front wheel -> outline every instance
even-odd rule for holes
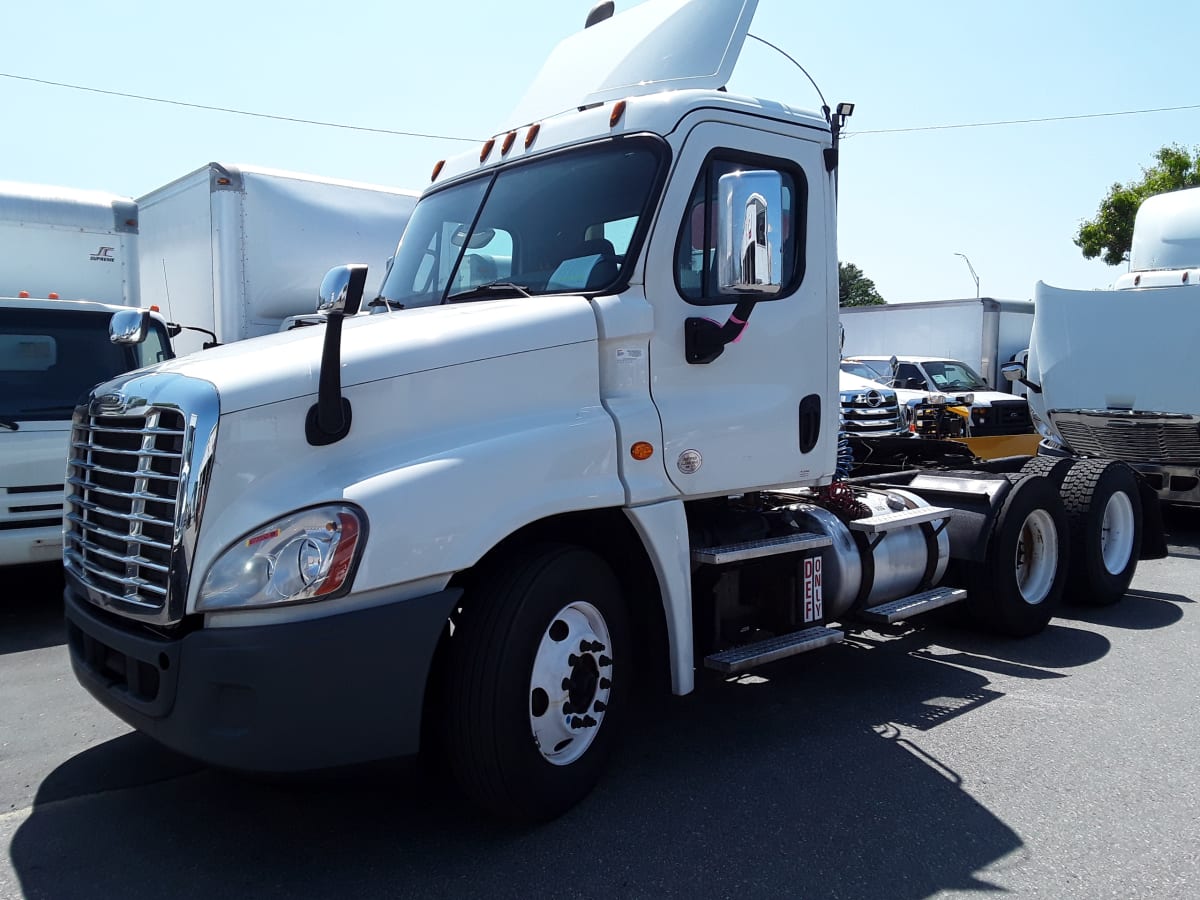
[[[1013,487],[1003,504],[994,524],[985,560],[970,564],[967,571],[969,606],[977,619],[989,629],[1012,636],[1028,636],[1042,631],[1058,608],[1066,580],[1067,530],[1065,514],[1058,490],[1048,478],[1038,475],[1013,475]]]
[[[1111,605],[1123,597],[1134,575],[1140,554],[1142,523],[1142,509],[1136,475],[1128,465],[1118,461],[1084,460],[1071,467],[1061,487],[1071,538],[1071,576],[1067,589],[1067,599],[1074,603],[1097,606]]]
[[[545,543],[481,572],[475,590],[470,591],[451,640],[447,722],[447,745],[455,778],[470,798],[500,818],[526,822],[544,821],[560,815],[584,797],[597,782],[612,747],[628,695],[631,663],[628,617],[616,577],[601,557],[579,547]]]

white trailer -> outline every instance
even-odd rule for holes
[[[352,261],[381,265],[392,255],[415,203],[416,193],[394,188],[241,165],[235,166],[212,162],[138,199],[141,216],[142,297],[145,304],[158,307],[171,321],[212,331],[219,344],[276,332],[287,318],[315,311],[317,285],[330,265]],[[206,340],[195,331],[186,331],[176,337],[177,353],[200,350]]]
[[[1034,304],[1030,301],[978,298],[955,300],[901,303],[840,309],[840,318],[845,332],[844,355],[850,357],[873,355],[951,359],[964,362],[981,375],[992,389],[1006,392],[1010,389],[1000,372],[1000,366],[1017,358],[1028,347],[1033,322]]]

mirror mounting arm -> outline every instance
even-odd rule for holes
[[[340,362],[340,349],[343,321],[346,315],[353,315],[358,311],[365,285],[367,267],[362,265],[336,267],[328,273],[322,287],[323,300],[328,295],[330,301],[322,306],[328,311],[319,378],[317,403],[310,407],[305,422],[306,439],[311,446],[322,446],[338,442],[347,435],[351,427],[352,410],[349,400],[341,395]]]

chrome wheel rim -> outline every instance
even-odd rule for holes
[[[568,765],[579,759],[595,740],[607,710],[612,684],[612,655],[610,635],[604,618],[595,606],[578,600],[567,605],[554,616],[542,637],[535,655],[529,690],[529,717],[534,741],[544,759],[554,765]]]

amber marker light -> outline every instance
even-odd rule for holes
[[[640,461],[648,459],[653,455],[654,449],[650,442],[638,441],[631,446],[630,452],[633,459]]]
[[[49,292],[47,296],[48,299],[55,300],[59,299],[59,294],[56,292]]]
[[[436,179],[444,167],[446,160],[445,159],[437,161],[433,169],[431,175],[431,182],[436,180]]]
[[[510,150],[516,138],[516,131],[511,131],[505,136],[501,146],[501,156],[506,155]]]
[[[610,127],[614,127],[621,119],[625,111],[626,105],[626,100],[619,100],[614,106],[610,114]]]
[[[540,130],[540,123],[535,123],[529,127],[524,140],[524,145],[527,150],[530,147],[536,138]]]
[[[482,147],[479,159],[482,164],[489,156],[495,144],[495,139],[489,139]]]

